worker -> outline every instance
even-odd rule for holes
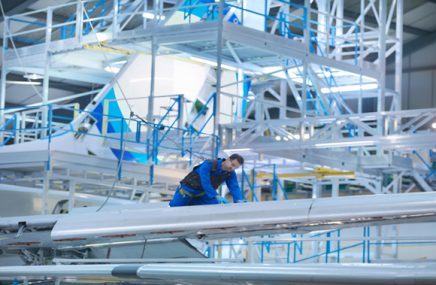
[[[180,182],[173,199],[171,200],[169,205],[172,207],[198,205],[221,204],[225,204],[229,202],[217,193],[216,189],[225,181],[235,203],[245,202],[243,194],[238,184],[237,177],[235,171],[238,168],[242,165],[244,161],[243,157],[237,154],[232,154],[226,159],[206,160],[194,167],[192,171],[182,180]]]

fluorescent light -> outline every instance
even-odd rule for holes
[[[141,15],[145,18],[150,19],[155,19],[155,15],[154,13],[146,12],[145,12]],[[165,20],[165,16],[163,15],[156,15],[158,20]]]
[[[433,122],[435,123],[431,123],[433,124],[431,125],[433,129],[436,129],[436,122]]]
[[[27,74],[23,75],[24,78],[33,80],[42,79],[43,79],[43,76],[39,74],[33,73],[31,74]]]
[[[277,135],[276,137],[275,135],[275,140],[278,141],[282,140],[281,139],[281,137]]]
[[[116,74],[117,73],[121,70],[120,69],[119,67],[107,66],[104,69],[105,71]]]
[[[378,88],[378,84],[374,83],[369,83],[371,84],[355,85],[347,85],[332,87],[327,87],[321,88],[321,92],[323,93],[342,92],[356,91],[365,90],[371,90],[376,89]]]
[[[41,82],[29,81],[8,81],[10,80],[6,81],[6,83],[10,84],[25,85],[41,85]]]
[[[324,147],[343,147],[360,146],[364,146],[371,145],[375,144],[375,141],[371,140],[366,140],[368,141],[353,141],[347,142],[345,141],[341,142],[337,142],[319,143],[315,144],[315,147],[323,148]]]

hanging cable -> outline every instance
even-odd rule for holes
[[[122,167],[125,151],[125,145],[126,143],[124,139],[124,131],[120,139],[123,139],[123,143],[121,145],[119,162],[115,171],[114,180],[106,196],[106,198],[96,211],[100,211],[107,203],[112,196],[117,182],[119,181],[118,173],[119,173]],[[116,74],[113,75],[112,79],[119,89],[128,107],[130,112],[127,127],[130,128],[130,124],[132,120],[134,115],[135,115],[123,90],[117,78]],[[99,40],[92,21],[89,21],[91,31],[94,35],[96,39],[98,47],[102,48],[101,40]],[[88,12],[84,8],[83,10],[88,21],[90,18]],[[103,56],[105,61],[109,62],[108,57],[103,52]],[[112,72],[112,67],[110,64],[109,67]],[[80,2],[82,6],[83,2],[82,0]]]

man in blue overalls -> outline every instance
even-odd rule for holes
[[[173,198],[169,204],[172,207],[198,205],[219,204],[228,203],[226,199],[217,194],[216,189],[225,181],[235,203],[245,202],[243,194],[238,184],[237,177],[235,171],[238,168],[242,165],[244,161],[243,157],[237,154],[233,154],[227,159],[207,160],[194,168],[180,183]]]

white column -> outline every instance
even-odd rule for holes
[[[379,32],[378,46],[379,50],[378,53],[378,57],[379,65],[378,63],[380,77],[379,80],[379,94],[378,98],[377,111],[381,112],[385,110],[385,90],[386,74],[385,76],[386,68],[386,56],[385,58],[386,50],[386,20],[387,0],[379,0],[379,15],[380,23],[378,28]],[[383,127],[380,123],[379,128]]]
[[[335,0],[337,1],[337,5],[336,16],[337,17],[336,22],[336,30],[335,28],[336,34],[336,45],[342,45],[343,41],[342,39],[343,35],[343,28],[344,22],[343,24],[344,12],[344,0]],[[342,47],[341,49],[340,47],[339,52],[336,56],[337,61],[342,59]]]

